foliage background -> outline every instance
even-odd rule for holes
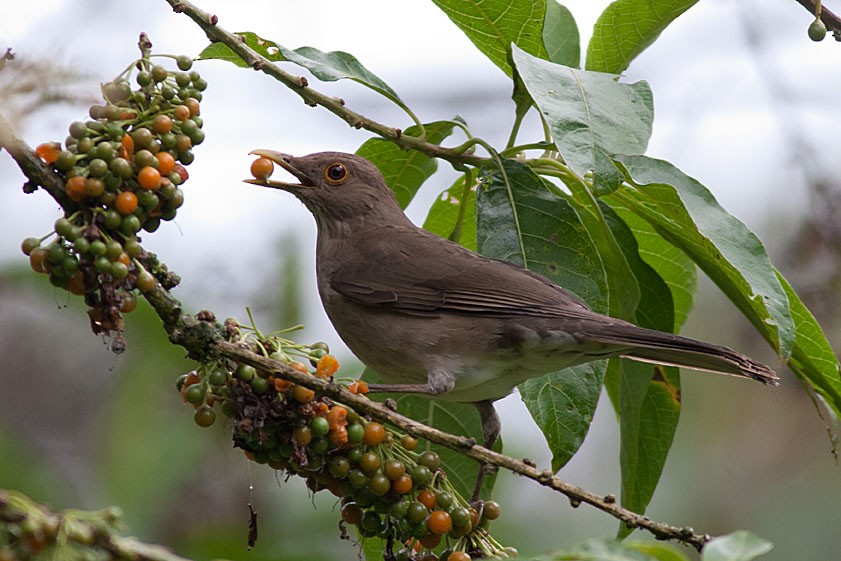
[[[185,556],[244,558],[248,500],[261,512],[260,539],[251,559],[349,559],[354,550],[338,539],[332,499],[318,496],[315,511],[300,482],[276,481],[270,471],[248,463],[230,447],[223,427],[199,431],[174,390],[174,378],[189,367],[144,308],[129,318],[129,352],[116,359],[87,329],[83,310],[29,272],[17,246],[57,217],[56,205],[43,195],[23,196],[19,173],[8,158],[0,158],[0,320],[3,367],[0,371],[0,486],[18,488],[56,508],[122,505],[130,529],[144,540],[169,544]],[[795,245],[806,224],[828,205],[815,195],[820,184],[838,197],[836,144],[838,73],[826,71],[838,62],[837,45],[807,41],[809,14],[796,4],[708,0],[683,15],[627,71],[628,80],[648,79],[655,94],[655,127],[649,154],[669,159],[710,187],[723,205],[761,236],[775,262],[801,289],[815,286],[816,312],[833,344],[837,346],[837,258],[829,249],[806,261],[816,243]],[[146,243],[185,278],[176,294],[189,306],[242,317],[246,305],[260,310],[259,322],[277,328],[303,319],[309,327],[303,339],[325,339],[336,349],[342,348],[324,319],[313,288],[311,217],[289,197],[239,183],[247,174],[250,148],[269,147],[300,154],[326,149],[352,151],[366,138],[320,110],[311,110],[261,75],[238,71],[222,62],[197,66],[211,85],[202,104],[207,140],[198,150],[177,225],[168,225]],[[826,437],[807,397],[790,376],[776,392],[723,377],[685,375],[683,419],[649,516],[714,534],[747,527],[777,544],[767,559],[829,559],[837,552],[839,478]],[[511,124],[508,82],[430,2],[310,2],[202,2],[228,29],[250,29],[288,44],[350,51],[393,86],[426,122],[462,113],[475,133],[501,145]],[[58,1],[2,9],[0,47],[13,46],[21,62],[33,57],[79,73],[69,90],[77,96],[96,96],[98,83],[118,73],[134,56],[137,33],[147,30],[159,51],[195,54],[206,44],[202,33],[186,18],[172,14],[165,2],[133,3]],[[615,521],[590,509],[574,510],[534,485],[503,474],[497,491],[506,513],[496,528],[501,540],[530,555],[615,530]],[[584,448],[560,474],[567,480],[605,493],[618,491],[618,433],[609,408],[602,404]],[[705,284],[685,333],[730,345],[766,360],[774,360],[722,296]],[[32,113],[33,92],[12,95],[0,88],[0,110],[15,117],[30,144],[64,137],[67,123],[85,114],[87,103],[62,103]],[[515,395],[505,400],[501,411],[508,454],[549,462],[542,438]],[[353,84],[335,83],[322,88],[346,99],[353,108],[399,127],[407,124],[399,111]],[[451,184],[455,174],[445,164],[409,210],[416,223],[437,193]],[[567,1],[585,38],[604,2]],[[350,372],[359,366],[342,350],[343,367]],[[56,68],[41,75],[42,84],[59,80]]]

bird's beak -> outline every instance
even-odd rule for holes
[[[268,187],[286,190],[290,188],[300,188],[313,187],[315,184],[304,172],[296,168],[293,162],[296,158],[290,155],[271,150],[263,149],[258,149],[250,152],[249,154],[261,156],[270,160],[284,169],[296,177],[301,183],[289,183],[268,179],[248,179],[243,181],[251,184]]]

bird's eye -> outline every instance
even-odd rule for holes
[[[325,168],[324,174],[327,181],[332,184],[339,184],[345,181],[349,175],[347,169],[343,164],[337,163],[333,163]]]

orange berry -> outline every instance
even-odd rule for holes
[[[127,253],[123,252],[122,252],[119,256],[117,260],[117,261],[122,263],[129,267],[131,260]]]
[[[273,382],[274,387],[277,392],[284,392],[292,386],[292,383],[287,380],[279,378],[270,378]]]
[[[292,395],[295,400],[301,403],[308,403],[313,400],[315,396],[315,392],[312,390],[303,386],[295,385],[292,390]]]
[[[161,176],[159,171],[153,167],[147,166],[140,170],[137,176],[138,183],[142,189],[153,191],[157,191],[161,185]]]
[[[31,250],[29,257],[30,264],[33,271],[40,273],[49,273],[48,267],[47,250],[41,247]]]
[[[402,495],[408,493],[413,487],[413,481],[410,475],[404,474],[397,479],[393,482],[392,487],[398,494]]]
[[[126,216],[132,214],[137,209],[138,203],[136,195],[130,191],[122,191],[116,198],[114,204],[115,208],[121,215]]]
[[[330,378],[338,370],[339,364],[336,358],[329,354],[325,354],[318,360],[316,368],[316,376],[320,378]]]
[[[173,117],[178,121],[186,121],[190,116],[190,108],[184,105],[179,105],[174,108],[173,113]]]
[[[364,428],[364,435],[363,442],[369,446],[375,446],[381,443],[385,438],[385,430],[383,426],[376,422],[368,422]]]
[[[436,534],[441,535],[449,533],[452,528],[452,520],[449,514],[443,510],[435,510],[429,515],[427,524],[430,531]]]
[[[35,152],[46,164],[50,165],[55,162],[60,152],[60,144],[53,142],[46,142],[48,143],[43,143],[37,146]]]
[[[128,294],[124,296],[123,301],[121,307],[121,312],[126,313],[130,313],[136,309],[137,305],[137,298],[132,294]]]
[[[369,390],[367,382],[360,380],[356,380],[349,385],[348,388],[349,391],[354,394],[365,395],[367,394]]]
[[[163,176],[166,176],[173,172],[175,168],[175,159],[168,151],[162,150],[155,154],[159,164],[158,169],[159,173]]]
[[[200,104],[198,100],[189,96],[184,102],[184,105],[188,108],[190,112],[190,116],[196,116],[200,115]]]
[[[168,115],[158,114],[154,119],[152,123],[152,129],[155,133],[160,134],[165,134],[171,132],[173,125],[172,120]]]
[[[329,407],[326,403],[322,402],[317,402],[315,406],[315,414],[318,416],[325,416],[329,409]]]
[[[338,446],[344,445],[348,443],[348,437],[347,428],[344,426],[338,426],[330,430],[329,435],[330,441],[334,444]]]
[[[253,177],[264,180],[271,176],[274,170],[274,165],[272,161],[267,158],[257,158],[251,165],[250,170]]]
[[[134,152],[134,143],[133,139],[130,135],[125,133],[121,140],[121,149],[120,154],[123,159],[129,160]]]
[[[68,196],[73,200],[77,202],[81,202],[85,198],[87,181],[85,177],[81,176],[73,176],[75,177],[68,178],[65,184],[65,190]]]
[[[461,551],[453,551],[448,557],[445,561],[471,561],[471,557],[468,553]]]
[[[424,489],[417,494],[417,500],[429,509],[432,510],[436,505],[437,497],[434,491],[428,489]]]
[[[330,427],[333,428],[343,427],[347,425],[347,410],[344,406],[336,405],[331,408],[327,414],[327,419]]]
[[[250,452],[246,450],[243,450],[244,455],[249,459],[249,460],[254,461],[254,455]]]
[[[308,373],[308,369],[306,365],[303,363],[298,361],[294,361],[288,364],[293,369],[303,373]]]

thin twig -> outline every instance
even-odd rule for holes
[[[307,80],[300,76],[290,73],[247,46],[240,36],[230,32],[219,26],[217,17],[202,10],[190,2],[182,0],[165,0],[178,13],[184,13],[203,29],[210,41],[223,43],[246,62],[251,67],[273,77],[302,98],[307,105],[323,107],[357,129],[364,129],[393,142],[405,150],[414,149],[432,157],[437,157],[448,161],[457,166],[467,164],[476,166],[489,163],[489,159],[431,143],[419,138],[403,134],[401,129],[387,126],[350,109],[340,100],[322,93],[308,85]]]

